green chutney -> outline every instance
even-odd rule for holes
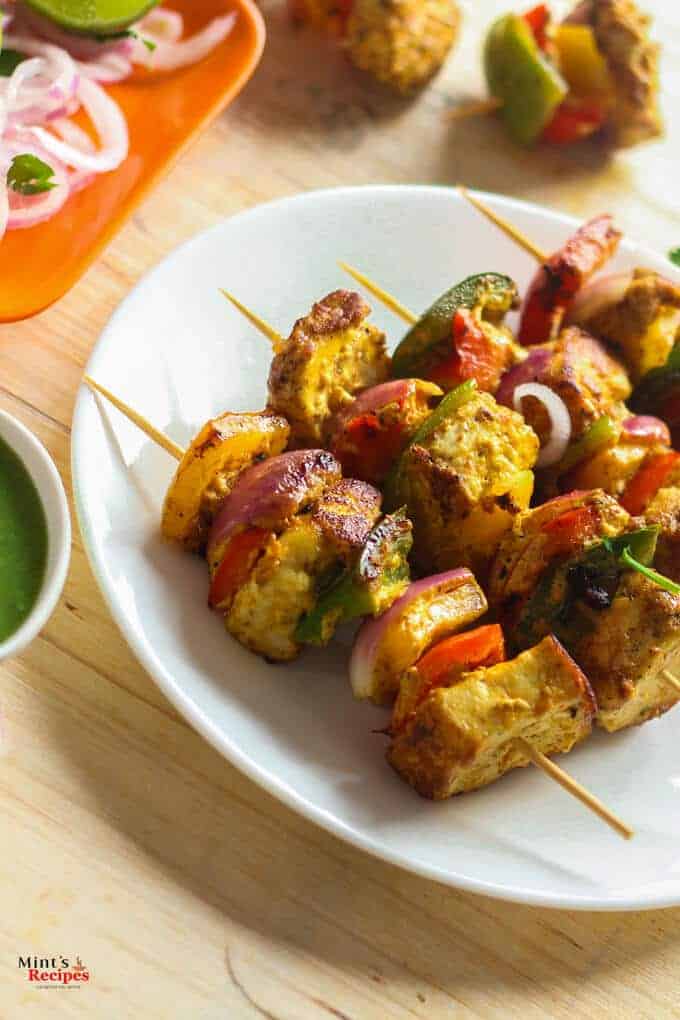
[[[41,589],[47,558],[47,526],[44,510],[37,490],[21,460],[4,441],[0,438],[0,642],[5,641],[16,631],[32,610]]]

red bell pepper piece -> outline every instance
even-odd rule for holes
[[[620,500],[622,506],[633,516],[637,516],[643,513],[647,506],[662,487],[676,467],[680,466],[680,453],[674,451],[664,452],[647,459],[629,482]]]
[[[549,536],[549,545],[544,554],[549,558],[566,554],[583,547],[584,543],[595,534],[598,523],[598,514],[596,508],[590,504],[573,510],[569,510],[543,525],[542,530],[545,535]]]
[[[210,588],[208,600],[210,607],[226,610],[237,592],[246,582],[255,563],[272,533],[264,529],[252,527],[240,532],[230,539],[219,566],[214,574]]]
[[[463,672],[498,663],[505,660],[504,638],[502,628],[496,623],[453,636],[440,642],[422,656],[415,667],[427,686],[426,690],[422,692],[421,701],[435,687],[443,684]]]
[[[470,309],[460,308],[455,313],[452,323],[452,352],[425,370],[426,377],[448,391],[470,379],[475,379],[479,389],[486,392],[495,393],[499,385],[501,377],[510,364],[510,346],[496,343],[485,331]]]
[[[523,17],[531,29],[537,44],[541,50],[547,51],[549,42],[547,31],[551,18],[550,12],[547,4],[541,3],[536,6],[524,14]]]
[[[349,421],[335,441],[333,452],[342,465],[344,475],[374,484],[380,484],[386,477],[405,445],[404,427],[402,421],[394,420],[387,423],[381,422],[376,412],[366,412],[359,415]]]
[[[603,126],[607,118],[607,111],[604,104],[595,99],[580,99],[575,96],[564,101],[557,109],[553,117],[544,130],[541,136],[543,140],[552,144],[563,145],[575,143],[599,131]]]
[[[615,253],[622,235],[613,225],[612,218],[608,213],[588,221],[569,239],[563,248],[548,259],[535,276],[526,295],[522,309],[519,333],[519,341],[526,346],[554,339],[558,333],[566,313],[580,288]]]

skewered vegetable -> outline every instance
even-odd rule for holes
[[[400,379],[381,384],[364,391],[344,409],[330,427],[330,447],[340,462],[345,474],[379,485],[383,483],[404,448],[431,413],[442,392],[436,385],[418,379]]]
[[[497,664],[505,659],[505,644],[502,629],[498,624],[489,624],[445,639],[434,646],[409,670],[402,676],[397,700],[394,705],[390,727],[390,732],[393,737],[412,719],[416,710],[436,688],[448,687],[459,681],[463,673]]]
[[[361,391],[385,381],[389,373],[389,360],[386,350],[384,333],[366,321],[371,309],[357,293],[338,289],[314,305],[309,315],[297,321],[288,340],[273,359],[269,377],[269,407],[288,419],[291,429],[291,444],[298,447],[326,445],[332,419]]]
[[[617,250],[622,235],[614,228],[611,216],[607,214],[595,218],[583,225],[567,242],[562,249],[550,257],[539,269],[528,290],[522,307],[519,334],[520,344],[531,345],[546,342],[556,337],[576,295],[586,282]]]
[[[259,460],[279,454],[286,446],[290,432],[287,421],[282,416],[268,412],[253,413],[227,413],[207,423],[192,441],[179,465],[166,495],[163,510],[161,532],[166,539],[181,544],[188,551],[199,551],[204,547],[212,521],[225,497],[242,471]]]
[[[547,4],[541,4],[524,15],[508,14],[498,19],[490,29],[485,43],[484,66],[489,91],[493,100],[488,109],[500,109],[507,131],[519,144],[530,145],[542,140],[555,144],[572,144],[597,133],[613,149],[635,145],[664,133],[658,103],[658,46],[649,40],[649,19],[641,14],[632,0],[588,0],[561,24],[553,24]]]
[[[377,704],[389,704],[398,693],[400,678],[434,643],[461,630],[482,615],[487,609],[486,597],[473,576],[467,569],[459,569],[412,582],[404,594],[382,616],[364,623],[356,638],[350,665],[350,678],[355,698],[372,700]]]
[[[465,674],[452,686],[435,688],[416,709],[413,715],[397,733],[388,751],[388,760],[395,770],[423,796],[439,800],[489,784],[510,770],[531,763],[524,740],[536,750],[549,754],[568,751],[590,733],[596,709],[595,697],[586,677],[554,637],[546,637],[540,644],[513,660]]]
[[[516,358],[510,333],[502,327],[506,313],[516,305],[518,298],[516,286],[509,277],[493,273],[487,273],[470,277],[450,289],[433,304],[400,342],[393,355],[392,374],[398,377],[417,376],[430,379],[445,389],[451,389],[467,379],[475,378],[482,389],[495,390],[503,372]]]

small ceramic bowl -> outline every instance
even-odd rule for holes
[[[15,632],[0,645],[0,660],[16,655],[34,639],[48,621],[62,593],[69,565],[71,545],[71,523],[66,495],[58,472],[49,454],[37,438],[23,425],[7,413],[0,411],[0,436],[22,461],[40,496],[46,519],[48,538],[47,561],[42,586],[37,599],[29,615]]]

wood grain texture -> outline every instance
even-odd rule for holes
[[[199,1020],[411,1020],[415,1018],[563,1019],[680,1017],[680,910],[615,916],[560,912],[506,905],[444,888],[368,858],[296,816],[240,775],[187,726],[135,661],[104,607],[76,532],[70,576],[62,603],[42,635],[23,656],[0,667],[4,757],[0,761],[0,1017],[4,1020],[43,1020],[46,1016]],[[450,103],[474,98],[481,89],[478,50],[481,30],[508,0],[470,0],[461,47],[437,83],[410,104],[387,95],[348,68],[332,48],[288,27],[278,0],[266,0],[270,39],[262,67],[243,96],[197,143],[72,293],[36,320],[0,328],[0,407],[14,413],[45,441],[69,486],[69,429],[76,390],[89,352],[109,315],[137,280],[176,244],[231,213],[273,197],[316,187],[381,182],[457,183],[515,194],[580,215],[610,208],[625,230],[663,251],[680,244],[680,6],[667,0],[647,0],[665,44],[664,98],[668,139],[608,161],[593,147],[570,153],[517,151],[492,118],[448,125],[442,115]],[[93,977],[79,992],[33,992],[17,966],[18,954],[82,956]]]

